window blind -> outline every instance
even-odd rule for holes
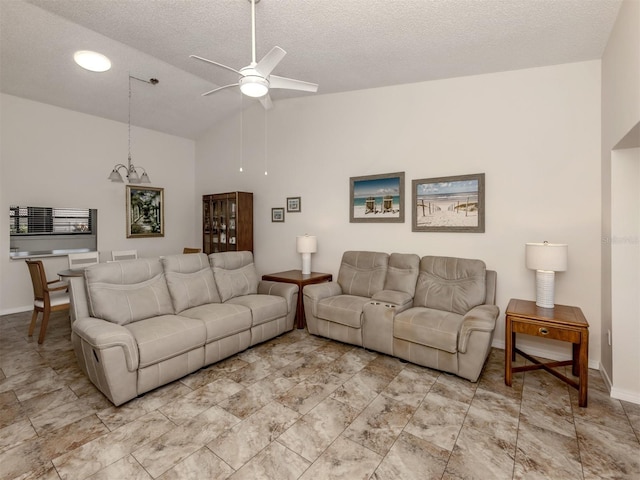
[[[10,232],[10,236],[31,235],[73,235],[94,234],[93,217],[91,209],[71,208],[34,207],[10,206],[9,212]]]

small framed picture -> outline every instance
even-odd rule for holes
[[[277,207],[279,208],[272,208],[271,211],[272,218],[272,222],[284,222],[285,220],[285,209],[281,207]]]
[[[286,211],[290,213],[291,212],[301,212],[301,197],[289,197],[285,200],[287,200],[287,204]]]

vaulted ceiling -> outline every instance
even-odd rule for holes
[[[253,100],[243,99],[235,88],[202,98],[201,93],[238,80],[232,72],[188,58],[192,53],[240,69],[251,61],[250,1],[239,0],[0,0],[0,92],[127,123],[129,74],[142,79],[159,78],[158,86],[132,82],[132,124],[193,139]],[[278,100],[297,95],[318,95],[439,79],[590,60],[601,57],[622,0],[260,0],[256,5],[257,55],[258,60],[277,44],[288,52],[272,74],[319,83],[318,94],[273,90],[271,95],[276,109]],[[106,73],[85,72],[72,61],[76,50],[95,50],[108,56],[114,66]]]

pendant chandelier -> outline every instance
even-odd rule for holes
[[[124,180],[119,170],[123,169],[125,170],[128,183],[132,184],[151,183],[150,179],[146,171],[143,167],[133,165],[131,157],[131,81],[132,79],[153,85],[159,84],[159,80],[152,78],[148,81],[129,75],[128,84],[128,161],[127,165],[120,163],[114,166],[111,173],[108,178],[111,182],[123,183]],[[142,175],[138,173],[138,169],[142,171]]]

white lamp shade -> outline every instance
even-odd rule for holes
[[[317,236],[303,235],[305,236],[296,236],[296,248],[298,253],[313,253],[317,252]]]
[[[559,272],[567,270],[568,256],[568,244],[553,244],[545,242],[543,243],[527,243],[525,246],[525,260],[527,269]]]

